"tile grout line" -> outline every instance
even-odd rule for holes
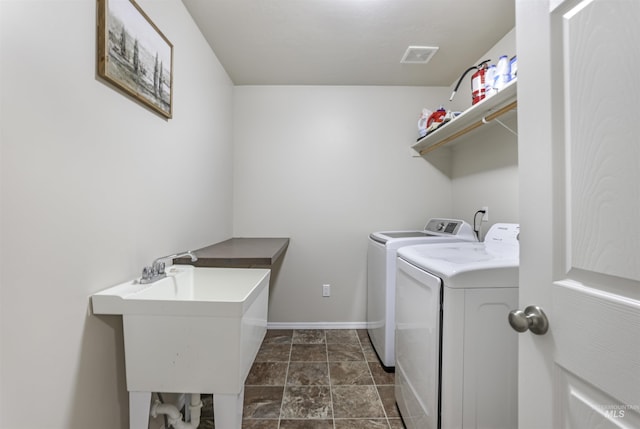
[[[391,426],[386,408],[385,407],[379,392],[378,385],[372,371],[362,345],[362,341],[358,335],[357,337],[361,347],[361,351],[362,351],[365,358],[366,365],[373,382],[376,393],[382,407],[382,408],[388,428],[391,428]]]
[[[329,361],[327,331],[323,329],[325,344],[325,354],[326,358],[327,372],[329,387],[329,394],[331,409],[331,420],[332,428],[335,429],[335,414],[333,397],[333,393],[331,377],[331,371]]]
[[[293,342],[294,330],[292,330],[290,343],[289,346],[289,354],[287,362],[287,368],[285,374],[285,379],[283,383],[283,391],[280,410],[278,417],[278,429],[280,428],[283,413],[284,399],[289,373],[291,362],[292,351],[293,347]]]

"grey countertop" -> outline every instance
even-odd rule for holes
[[[241,268],[251,267],[270,268],[281,257],[288,246],[289,242],[289,238],[234,238],[193,251],[199,260],[193,263],[189,258],[183,258],[175,259],[173,263],[186,264],[203,267],[218,267]]]

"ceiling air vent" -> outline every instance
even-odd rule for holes
[[[426,64],[432,58],[434,54],[438,51],[439,47],[417,46],[409,46],[400,62],[408,64]]]

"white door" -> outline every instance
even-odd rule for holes
[[[519,429],[587,428],[640,428],[640,0],[517,0],[518,96],[521,247],[520,290],[520,308],[532,305],[540,306],[548,316],[549,330],[545,335],[522,332],[519,341]]]

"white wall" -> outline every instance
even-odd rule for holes
[[[366,310],[366,249],[368,233],[379,230],[422,228],[429,217],[451,215],[451,187],[448,155],[443,152],[430,164],[409,149],[417,136],[417,120],[422,108],[439,104],[448,94],[448,88],[374,87],[241,86],[235,88],[234,105],[234,236],[283,236],[292,238],[279,275],[271,293],[269,321],[274,322],[364,322]],[[332,284],[332,295],[328,299],[321,296],[322,283]]]
[[[475,134],[468,137],[452,148],[452,186],[453,208],[454,217],[458,217],[473,223],[473,214],[483,206],[489,207],[489,223],[483,223],[481,233],[485,234],[490,226],[497,222],[504,222],[517,223],[519,218],[518,213],[518,150],[517,137],[497,124],[491,124],[484,127]],[[517,118],[513,115],[503,122],[512,129],[517,129]]]
[[[77,428],[128,428],[128,423],[120,317],[116,316],[99,317],[90,315],[90,294],[139,275],[140,269],[154,258],[177,251],[196,248],[228,238],[232,232],[232,84],[179,0],[139,0],[139,4],[174,45],[174,118],[167,121],[96,79],[96,1],[0,1],[0,36],[1,200],[0,260],[2,264],[0,288],[0,407],[0,427],[10,429]]]

